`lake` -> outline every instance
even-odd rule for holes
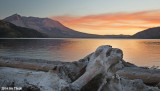
[[[101,46],[102,45],[110,45],[114,48],[119,48],[123,50],[124,56],[124,60],[135,64],[139,66],[148,66],[150,67],[154,65],[156,66],[160,66],[160,40],[156,40],[136,39],[55,39],[49,38],[51,39],[0,39],[0,56],[19,57],[23,58],[42,59],[56,61],[77,61],[82,58],[95,51],[97,47]]]

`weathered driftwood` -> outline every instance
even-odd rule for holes
[[[128,70],[128,74],[130,74],[132,75],[133,78],[132,79],[137,79],[137,75],[131,74],[133,72],[140,71],[139,74],[143,71],[145,72],[142,74],[144,78],[145,75],[151,74],[147,72],[151,72],[141,68],[139,68],[135,66],[125,62],[122,60],[123,56],[123,54],[121,50],[119,49],[113,48],[110,46],[100,46],[90,57],[90,59],[85,70],[84,74],[78,78],[78,79],[71,83],[69,87],[66,87],[62,90],[64,91],[68,90],[66,91],[74,90],[72,91],[78,90],[82,90],[83,87],[87,84],[94,78],[98,75],[101,74],[103,75],[103,80],[101,81],[101,85],[99,85],[97,90],[100,91],[102,90],[104,86],[107,82],[107,79],[109,79],[111,80],[113,76],[119,74],[117,75],[123,76],[123,75],[122,75],[126,67],[126,69],[130,68],[128,67],[129,65],[132,69],[134,67],[138,69],[130,70]],[[160,81],[155,79],[159,79],[160,75],[159,73],[158,73],[155,75],[148,75],[150,76],[149,79],[152,80],[152,77],[158,77],[153,79],[155,80],[151,81],[153,82],[160,82]],[[152,74],[155,74],[153,73],[158,71],[156,71],[152,70]],[[143,80],[147,83],[146,79],[141,79]],[[127,75],[124,75],[125,78]],[[121,71],[117,71],[120,70],[122,70]],[[134,83],[129,83],[132,84]],[[128,78],[130,78],[129,76]],[[148,82],[150,82],[149,80]],[[127,87],[126,89],[128,89]],[[122,72],[122,74],[121,73]],[[135,76],[135,78],[134,77]]]
[[[3,67],[7,67],[18,68],[34,70],[46,71],[46,72],[50,70],[56,70],[57,66],[59,66],[63,64],[67,64],[67,61],[66,63],[57,61],[51,61],[43,60],[29,59],[31,60],[26,59],[14,58],[0,57],[0,66]],[[77,81],[84,79],[88,79],[83,81],[89,81],[90,78],[91,79],[96,75],[100,73],[101,72],[95,73],[95,70],[103,71],[106,70],[104,66],[109,67],[112,65],[110,64],[108,65],[109,61],[114,62],[114,60],[117,62],[114,58],[116,55],[122,55],[122,53],[120,54],[115,53],[113,54],[117,54],[111,57],[113,58],[109,58],[104,55],[111,50],[113,48],[108,48],[105,52],[99,49],[90,57],[90,60],[94,60],[94,62],[90,63],[88,63],[88,65],[86,69],[86,73],[77,80],[76,81],[72,83],[72,85],[75,84],[80,83]],[[156,69],[152,69],[136,67],[124,67],[123,69],[118,71],[117,74],[120,76],[126,77],[130,79],[142,79],[144,83],[156,83],[160,82],[160,70]],[[82,85],[85,85],[83,84],[88,82],[83,82]],[[116,49],[114,49],[118,51],[120,50]],[[92,66],[94,67],[90,67],[90,65]],[[90,72],[90,74],[87,73]],[[106,62],[107,60],[108,62]],[[81,85],[77,85],[79,86]],[[78,87],[80,88],[82,87]],[[102,53],[103,52],[105,53]]]
[[[22,85],[25,83],[27,83],[35,85],[42,90],[49,91],[55,91],[59,90],[64,91],[74,91],[78,90],[85,91],[89,90],[94,91],[148,91],[150,90],[155,91],[159,91],[158,87],[153,87],[145,85],[144,83],[154,83],[158,84],[160,75],[160,71],[156,69],[147,69],[139,67],[123,61],[123,54],[121,50],[116,48],[112,48],[111,46],[107,45],[103,46],[101,46],[93,53],[83,59],[79,61],[70,63],[64,62],[51,61],[41,60],[28,60],[23,59],[13,58],[0,57],[0,66],[2,66],[0,69],[0,80],[1,78],[0,83],[4,83],[1,80],[8,80],[9,77],[11,81],[14,80],[16,81],[18,85]],[[31,69],[30,71],[24,70],[22,70],[25,69]],[[15,68],[24,68],[23,69],[14,69]],[[11,77],[12,73],[14,75],[12,79]],[[34,71],[32,70],[42,70],[40,71]],[[6,68],[4,67],[13,67],[11,68]],[[93,83],[97,83],[92,85],[89,85]],[[37,77],[34,80],[33,77]],[[135,80],[137,79],[143,79],[141,80]],[[26,80],[23,82],[24,78]],[[14,71],[14,73],[11,72]]]
[[[56,69],[57,65],[61,65],[65,63],[64,61],[63,63],[59,61],[53,61],[55,62],[51,61],[44,60],[32,59],[17,58],[0,57],[0,66],[2,67],[6,67],[19,68],[33,70],[48,71],[54,69]]]
[[[117,71],[117,74],[120,76],[126,77],[130,79],[139,79],[143,80],[144,83],[150,84],[155,83],[159,83],[160,81],[160,70],[158,69],[150,69],[146,68],[134,67],[126,67],[121,70]]]
[[[85,73],[75,81],[72,83],[70,87],[72,88],[70,89],[79,90],[85,85],[92,79],[97,75],[101,73],[105,74],[106,76],[108,73],[109,68],[116,64],[122,59],[122,55],[123,55],[121,51],[122,50],[116,49],[112,49],[112,47],[110,46],[102,46],[100,47],[95,51],[90,58],[88,65],[87,65]],[[98,89],[101,90],[101,88]]]

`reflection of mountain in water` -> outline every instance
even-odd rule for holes
[[[144,42],[142,42],[148,45],[160,45],[160,42],[154,42],[150,41],[148,42],[149,41]]]
[[[54,40],[50,39],[28,39],[8,40],[9,39],[2,40],[1,38],[0,43],[0,54],[1,56],[16,57],[24,58],[39,59],[52,60],[57,61],[61,60],[62,61],[64,55],[62,55],[63,53],[62,51],[58,51],[62,49],[63,49],[62,45],[66,45],[71,42],[68,42],[70,41],[59,39]]]
[[[7,48],[16,49],[22,48],[26,50],[26,49],[31,48],[29,49],[33,48],[36,49],[39,48],[37,49],[41,48],[45,48],[51,46],[59,46],[59,48],[61,44],[62,45],[66,43],[69,43],[69,41],[60,39],[53,40],[51,39],[3,39],[5,40],[0,40],[0,49],[1,47],[5,48],[3,47]]]
[[[76,61],[84,57],[95,50],[98,46],[103,45],[111,45],[115,48],[119,48],[122,49],[125,55],[124,54],[124,59],[127,61],[129,61],[138,65],[160,65],[160,40],[137,40],[131,39],[133,40],[127,39],[28,39],[8,40],[2,40],[1,38],[0,43],[0,55],[3,56],[20,57],[25,58],[38,59],[55,60],[60,61]],[[154,62],[156,61],[157,63],[155,64]],[[159,64],[158,62],[159,60]]]

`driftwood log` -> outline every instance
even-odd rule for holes
[[[144,83],[152,84],[153,83],[159,83],[160,81],[160,70],[158,69],[150,69],[146,68],[132,67],[127,67],[123,68],[123,69],[118,71],[117,74],[120,76],[126,77],[133,80],[134,79],[139,79],[143,80]]]
[[[26,69],[38,71],[43,71],[47,73],[50,78],[50,73],[51,74],[56,74],[56,76],[54,79],[64,80],[65,85],[59,85],[59,86],[58,90],[65,91],[74,91],[79,90],[84,91],[88,90],[97,91],[106,91],[104,90],[111,91],[134,91],[138,90],[143,91],[147,91],[150,89],[154,91],[159,91],[160,89],[159,89],[155,87],[150,87],[144,84],[149,84],[153,86],[159,86],[160,82],[160,70],[158,69],[153,69],[142,67],[138,67],[130,63],[124,61],[123,59],[123,55],[122,50],[115,48],[110,47],[112,46],[106,45],[104,46],[100,46],[96,51],[82,59],[76,62],[67,62],[53,61],[30,59],[15,58],[5,57],[0,57],[0,65],[3,70],[2,74],[8,74],[4,72],[6,68],[3,68],[4,67],[8,67],[22,69]],[[52,90],[57,90],[56,86],[57,86],[62,83],[58,81],[56,85],[52,85]],[[39,80],[32,81],[31,82],[29,78],[28,79],[32,84],[41,83]],[[20,76],[24,76],[24,80],[27,74],[23,73],[22,72]],[[44,78],[40,76],[39,75],[40,79],[44,79]],[[42,72],[43,73],[36,73],[39,74],[46,74]],[[2,77],[3,78],[0,73],[0,78]],[[52,79],[50,79],[50,80],[52,84]],[[20,79],[14,78],[15,79],[19,80]],[[46,89],[47,88],[43,88],[43,90]],[[10,71],[7,72],[10,74]],[[136,79],[140,79],[141,80],[136,80]],[[40,87],[39,85],[36,86]],[[30,72],[33,73],[35,72]],[[136,83],[137,85],[134,84]],[[40,84],[43,85],[45,84]]]
[[[58,64],[59,65],[62,65],[63,63],[59,61],[53,61],[55,62],[51,61],[44,60],[32,59],[18,58],[4,57],[0,57],[0,66],[2,67],[6,67],[19,68],[32,70],[43,71],[48,72],[48,71],[56,68]]]

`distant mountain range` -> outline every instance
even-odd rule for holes
[[[47,37],[47,35],[41,33],[35,30],[22,27],[19,27],[11,23],[0,20],[0,38],[34,38]]]
[[[116,38],[123,37],[121,38],[128,37],[128,35],[101,35],[89,34],[76,31],[69,28],[68,28],[60,23],[60,22],[47,18],[30,17],[27,17],[16,14],[10,16],[3,19],[3,20],[11,23],[16,25],[17,26],[33,29],[37,30],[37,31],[45,34],[49,36],[49,37],[60,38]]]
[[[152,28],[139,32],[131,36],[129,35],[101,35],[89,34],[76,31],[69,28],[68,28],[59,22],[48,18],[29,17],[22,16],[17,14],[16,14],[7,17],[0,22],[2,22],[6,21],[12,23],[12,26],[15,26],[13,27],[7,28],[5,29],[9,29],[7,31],[5,30],[6,33],[8,31],[10,33],[12,29],[13,30],[16,31],[21,32],[21,37],[28,37],[26,36],[33,37],[43,37],[60,38],[160,38],[160,27]],[[15,32],[15,35],[17,35],[17,37],[20,37],[20,33]],[[4,31],[4,28],[1,28],[0,27],[0,32]],[[8,34],[10,35],[5,36],[7,37],[13,37],[13,35]],[[15,27],[18,28],[20,30],[16,30]],[[4,35],[1,34],[0,38],[1,36],[5,37]],[[2,24],[0,24],[1,27],[4,25]],[[11,25],[11,24],[7,23],[10,25]],[[37,35],[34,34],[37,33]],[[29,30],[31,31],[26,31]],[[34,31],[33,33],[31,32]],[[23,30],[22,28],[23,26]]]
[[[141,31],[137,33],[130,37],[132,38],[136,38],[149,39],[160,39],[160,27],[153,27],[155,28],[150,28],[143,31]]]
[[[30,17],[21,16],[17,14],[15,14],[13,15],[8,17],[3,20],[14,24],[17,26],[29,28],[34,29],[42,33],[44,33],[48,35],[50,37],[74,37],[78,36],[83,37],[87,35],[84,33],[78,32],[68,28],[62,25],[60,22],[52,20],[53,19],[46,18]]]

